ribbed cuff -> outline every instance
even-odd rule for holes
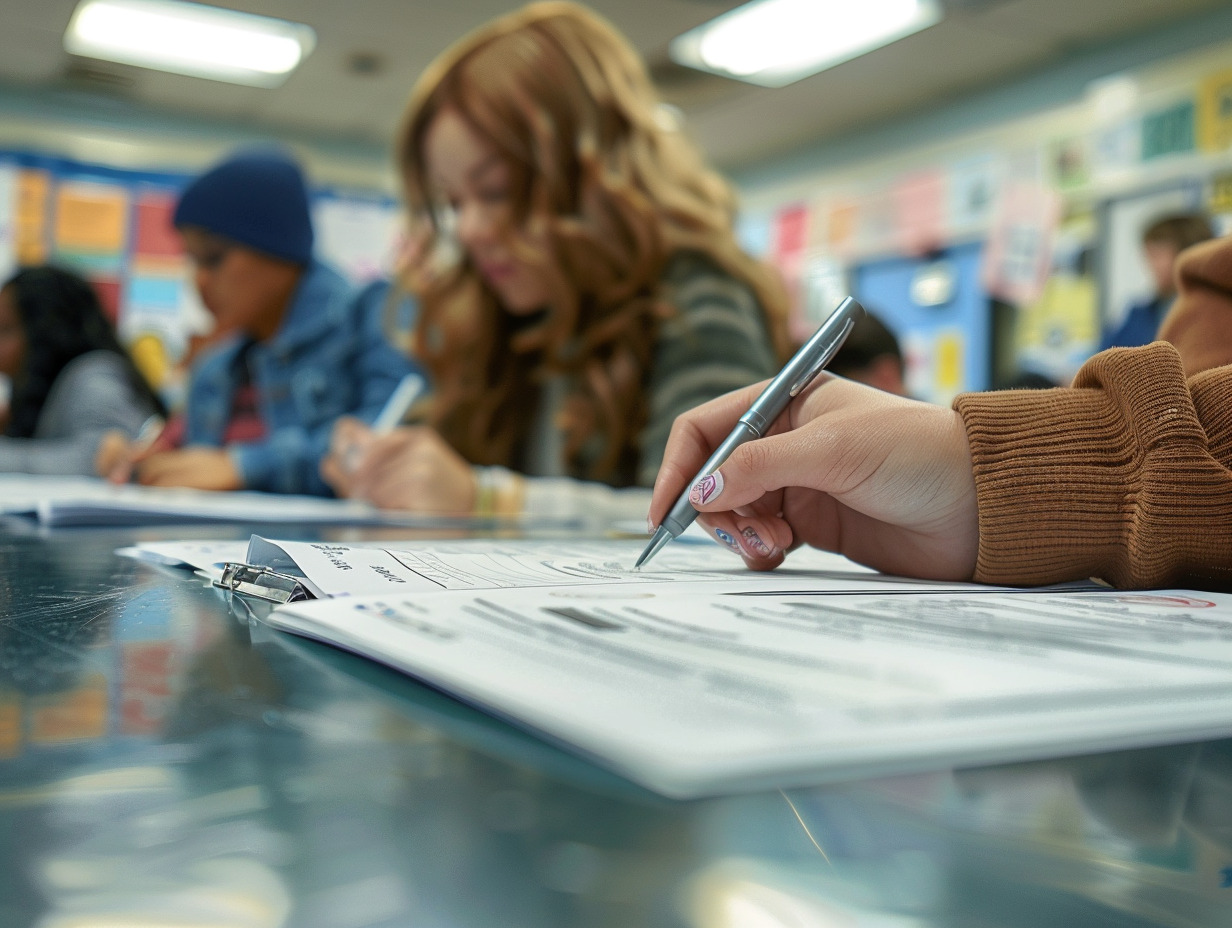
[[[1096,576],[1118,587],[1147,587],[1169,581],[1210,556],[1200,544],[1194,545],[1195,526],[1203,525],[1215,483],[1227,486],[1227,473],[1211,457],[1174,348],[1159,343],[1146,348],[1103,352],[1085,366],[1070,389],[962,395],[953,404],[964,420],[971,448],[979,510],[980,543],[975,578],[981,582],[1032,585]]]

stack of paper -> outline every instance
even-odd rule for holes
[[[276,628],[314,638],[383,662],[665,794],[680,797],[934,768],[1020,760],[1231,735],[1232,731],[1232,596],[1181,591],[1122,593],[1082,583],[1052,590],[1023,590],[887,578],[820,551],[796,551],[785,570],[754,574],[718,546],[669,545],[648,570],[631,570],[643,541],[461,541],[362,546],[252,538],[244,559],[301,577],[316,600],[282,605],[264,619]],[[207,548],[180,553],[201,560],[240,552]]]

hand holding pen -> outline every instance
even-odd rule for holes
[[[974,572],[979,536],[975,490],[969,446],[960,416],[951,409],[915,401],[824,374],[789,403],[759,439],[740,442],[725,455],[715,454],[768,385],[760,384],[723,396],[676,419],[651,500],[650,521],[662,529],[684,498],[706,530],[757,570],[778,567],[788,550],[803,543],[840,553],[883,572],[938,579],[969,579]]]
[[[355,473],[375,443],[382,437],[390,434],[403,423],[411,409],[425,391],[426,379],[418,373],[409,373],[402,378],[370,426],[359,419],[351,416],[341,417],[335,424],[331,437],[329,454],[322,464],[322,474],[341,496],[349,496],[349,477]]]
[[[856,322],[864,313],[863,307],[849,296],[801,347],[774,378],[762,388],[722,441],[713,451],[700,470],[659,523],[653,537],[635,564],[638,568],[651,558],[669,541],[683,533],[699,513],[692,503],[705,501],[714,495],[714,476],[720,466],[742,444],[765,436],[792,399],[804,390],[838,351]]]
[[[104,434],[95,455],[95,466],[97,474],[116,484],[128,483],[133,477],[137,466],[148,455],[159,448],[167,425],[166,420],[161,415],[155,414],[147,418],[131,441],[123,431],[112,430]]]

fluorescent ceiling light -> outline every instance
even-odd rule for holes
[[[65,34],[64,44],[69,53],[182,74],[236,83],[270,87],[280,84],[315,46],[315,33],[309,26],[202,5],[171,0],[81,0]]]
[[[861,55],[937,23],[942,17],[937,0],[753,0],[671,40],[668,54],[680,64],[763,86],[779,87]]]

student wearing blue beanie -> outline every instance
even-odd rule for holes
[[[313,257],[314,237],[307,184],[297,162],[280,148],[238,150],[191,182],[179,197],[173,219],[194,268],[194,280],[204,305],[216,321],[216,340],[192,366],[183,417],[172,421],[156,449],[142,453],[115,438],[99,453],[98,471],[117,481],[135,474],[140,483],[225,490],[245,489],[326,495],[332,492],[319,476],[319,462],[327,450],[334,421],[346,414],[371,423],[412,363],[384,338],[381,302],[361,298],[341,275]]]

